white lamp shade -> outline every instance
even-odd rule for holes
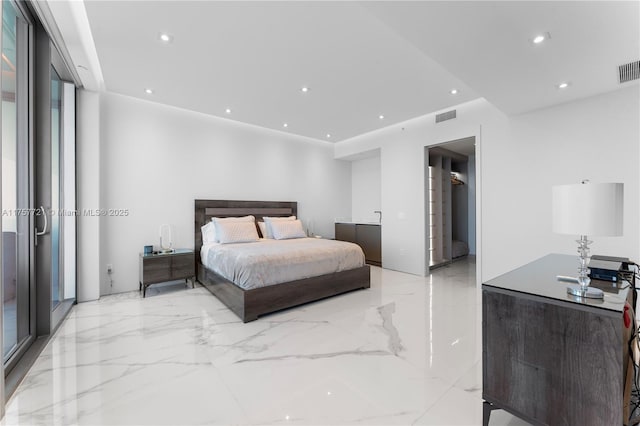
[[[581,184],[553,186],[552,191],[553,232],[563,234],[598,236],[622,236],[623,230],[623,183],[586,183]]]
[[[160,227],[160,245],[161,249],[166,250],[171,249],[172,247],[172,235],[171,226],[168,224],[162,224]]]

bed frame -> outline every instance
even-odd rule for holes
[[[366,265],[355,269],[298,280],[247,290],[241,288],[202,265],[200,257],[200,249],[202,245],[201,227],[214,217],[222,217],[254,215],[257,221],[266,216],[285,217],[297,214],[297,202],[289,202],[210,200],[195,200],[195,256],[197,280],[230,309],[245,323],[256,320],[258,316],[354,290],[370,287],[370,267]]]

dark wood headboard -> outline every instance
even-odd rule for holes
[[[297,202],[254,201],[222,200],[195,200],[195,253],[196,263],[200,263],[200,249],[202,245],[202,240],[201,227],[214,217],[228,217],[252,215],[256,217],[256,221],[261,221],[264,216],[277,217],[297,216]]]

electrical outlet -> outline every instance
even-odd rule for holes
[[[107,267],[107,273],[110,274],[113,272],[113,268],[112,264],[107,264],[106,269]]]

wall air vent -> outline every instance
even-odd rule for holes
[[[635,80],[640,79],[640,61],[637,61],[619,66],[619,79],[620,83],[623,83]]]
[[[452,110],[439,114],[436,115],[435,120],[436,123],[440,123],[440,122],[456,118],[456,110]]]

